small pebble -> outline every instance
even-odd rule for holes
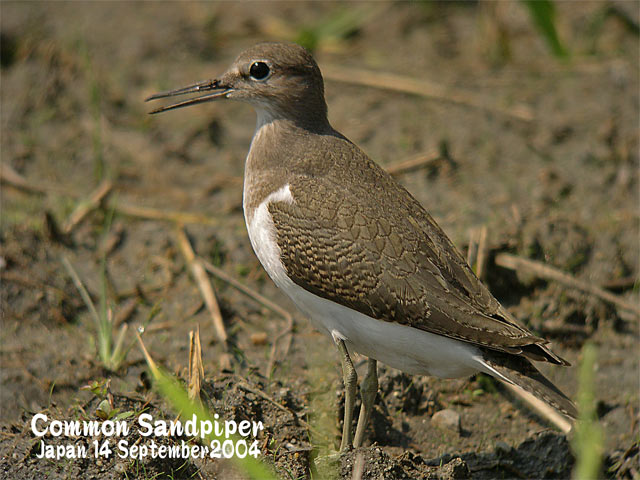
[[[435,412],[431,419],[431,423],[442,429],[453,431],[459,434],[461,431],[461,419],[459,414],[455,411],[451,409],[446,409]]]

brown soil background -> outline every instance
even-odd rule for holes
[[[445,147],[449,158],[397,177],[420,200],[464,252],[472,230],[486,225],[491,253],[507,251],[548,263],[594,285],[607,286],[631,304],[638,305],[639,237],[638,159],[639,7],[637,2],[557,2],[559,35],[572,54],[567,61],[554,58],[521,3],[135,3],[1,3],[1,156],[4,179],[9,166],[42,194],[3,182],[1,230],[0,475],[5,478],[229,478],[243,475],[226,461],[37,460],[38,442],[28,428],[33,413],[46,410],[53,419],[94,418],[99,399],[80,387],[108,377],[115,408],[135,412],[146,406],[156,418],[176,415],[148,385],[143,357],[136,344],[118,372],[105,371],[97,361],[92,320],[60,259],[69,258],[95,300],[99,299],[101,258],[105,250],[109,303],[133,332],[157,303],[162,308],[143,336],[154,360],[184,378],[188,359],[188,332],[200,326],[205,366],[204,394],[208,404],[225,418],[262,420],[267,428],[260,437],[264,457],[281,478],[351,477],[356,453],[338,459],[313,461],[319,450],[337,447],[342,389],[337,351],[298,315],[287,356],[282,341],[277,345],[274,370],[266,372],[273,340],[285,329],[285,321],[217,279],[213,281],[233,347],[233,372],[221,372],[217,361],[222,352],[209,316],[176,243],[175,226],[169,221],[137,219],[116,212],[107,232],[110,207],[96,209],[66,237],[54,231],[105,177],[114,181],[110,202],[198,214],[202,220],[184,226],[197,254],[290,311],[295,310],[269,280],[250,249],[241,211],[243,161],[254,129],[255,114],[243,104],[216,103],[151,117],[143,100],[152,93],[216,76],[246,47],[261,40],[294,40],[306,31],[322,31],[315,54],[320,64],[388,72],[462,91],[497,109],[528,105],[533,120],[519,120],[498,112],[443,100],[325,80],[330,119],[336,127],[384,166]],[[363,478],[567,478],[574,463],[570,442],[483,377],[450,381],[410,377],[381,366],[381,390],[364,450]],[[489,261],[486,282],[501,301],[575,366],[544,370],[556,384],[575,399],[582,344],[589,340],[599,348],[595,380],[599,419],[605,433],[603,477],[638,478],[639,403],[638,318],[586,294],[500,268]],[[442,430],[430,423],[431,414],[447,407],[461,414],[462,432]],[[349,29],[334,28],[344,18],[351,18]],[[316,426],[311,434],[302,419]],[[266,333],[266,344],[255,340]]]

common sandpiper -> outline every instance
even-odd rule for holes
[[[410,374],[454,378],[484,372],[535,397],[569,418],[577,416],[574,404],[533,366],[532,360],[567,366],[568,362],[550,350],[548,342],[532,333],[506,310],[482,284],[448,237],[424,208],[410,193],[328,122],[322,74],[311,53],[296,44],[260,43],[242,52],[228,70],[219,77],[182,88],[151,95],[150,100],[191,93],[204,94],[156,109],[151,114],[221,99],[239,100],[254,106],[258,120],[245,165],[243,203],[246,224],[254,252],[273,281],[319,329],[333,339],[341,355],[345,392],[345,408],[341,449],[361,446],[377,391],[377,360]],[[352,438],[352,419],[357,379],[349,351],[368,356],[368,369],[361,386],[362,405],[355,434]]]

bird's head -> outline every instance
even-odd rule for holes
[[[260,43],[242,52],[228,69],[221,75],[213,79],[200,82],[181,88],[155,94],[146,99],[146,101],[193,93],[202,93],[202,95],[155,109],[151,113],[158,113],[174,109],[221,99],[233,99],[251,104],[258,112],[258,122],[263,124],[276,119],[288,119],[304,127],[328,125],[326,118],[327,112],[322,75],[315,61],[309,52],[296,44],[280,43]]]

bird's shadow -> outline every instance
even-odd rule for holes
[[[393,414],[390,413],[384,400],[380,395],[378,395],[371,416],[370,424],[372,428],[369,429],[370,441],[382,445],[389,445],[400,446],[404,448],[409,448],[412,442],[411,438],[408,434],[410,431],[409,424],[403,421],[401,429],[396,428],[393,423]]]

